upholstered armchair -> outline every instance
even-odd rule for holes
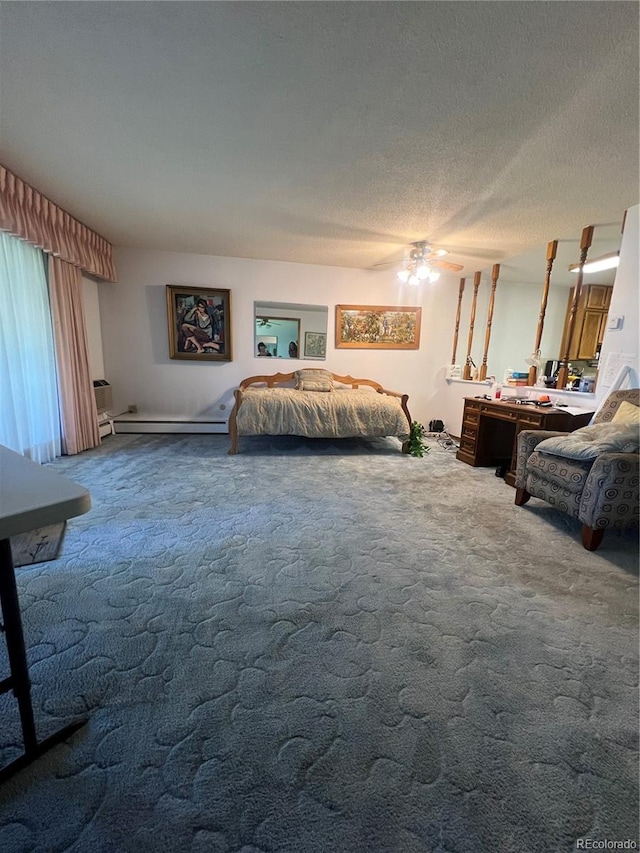
[[[541,499],[582,522],[582,544],[588,550],[594,551],[600,544],[607,528],[638,527],[640,511],[639,483],[640,457],[638,452],[640,389],[613,391],[597,414],[592,425],[570,433],[543,431],[523,431],[518,435],[515,504],[522,507],[532,496]]]

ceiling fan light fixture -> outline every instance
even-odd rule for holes
[[[419,241],[412,244],[412,248],[403,269],[397,273],[399,280],[405,284],[416,286],[424,282],[433,283],[439,279],[441,274],[435,269],[433,264],[439,265],[446,265],[437,259],[449,254],[446,249],[434,249],[425,241]],[[462,265],[446,264],[447,269],[462,269]]]
[[[615,251],[593,259],[584,264],[583,271],[584,274],[599,272],[617,267],[619,264],[619,252]],[[580,263],[569,265],[569,272],[578,273],[580,269]]]
[[[398,277],[402,283],[412,286],[418,286],[424,282],[435,283],[440,277],[440,273],[435,270],[431,265],[424,261],[416,262],[411,260],[405,268],[397,273]]]

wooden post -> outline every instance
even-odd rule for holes
[[[463,374],[463,379],[467,380],[471,380],[471,353],[475,320],[477,300],[478,291],[481,280],[481,271],[474,272],[474,287],[470,318],[467,353]]]
[[[460,281],[455,324],[451,364],[455,365],[457,349],[459,329],[461,314],[461,309],[462,301],[465,285],[465,278],[461,278]]]
[[[500,268],[500,264],[494,264],[492,270],[492,283],[487,318],[483,359],[479,373],[479,381],[485,381],[487,374],[487,364],[488,352],[490,341],[496,289],[499,276]]]
[[[547,306],[551,275],[553,265],[557,252],[558,241],[554,240],[548,243],[546,259],[547,263],[540,308],[539,317],[533,353],[540,355],[542,337]],[[533,364],[529,370],[527,384],[531,386],[535,385],[537,378],[537,367]]]
[[[568,379],[568,364],[570,356],[571,346],[573,336],[575,328],[576,316],[582,289],[583,272],[587,257],[588,251],[591,245],[593,237],[594,226],[588,226],[583,229],[580,245],[580,257],[578,274],[573,296],[568,324],[565,351],[561,356],[561,361],[556,386],[558,390],[564,390]]]

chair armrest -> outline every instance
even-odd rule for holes
[[[580,501],[579,520],[590,528],[627,527],[637,523],[640,514],[639,499],[640,467],[640,455],[636,453],[602,453],[596,458],[587,478]]]
[[[526,464],[529,457],[539,443],[548,438],[561,436],[567,434],[562,432],[546,430],[523,430],[518,434],[517,441],[517,453],[515,483],[516,488],[526,488],[525,484],[526,474]]]

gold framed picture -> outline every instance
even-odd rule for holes
[[[169,344],[169,356],[173,359],[184,359],[200,361],[231,361],[231,323],[230,290],[166,285]]]
[[[336,305],[336,348],[385,349],[401,349],[414,350],[419,349],[421,320],[421,307],[411,307],[347,305]]]

